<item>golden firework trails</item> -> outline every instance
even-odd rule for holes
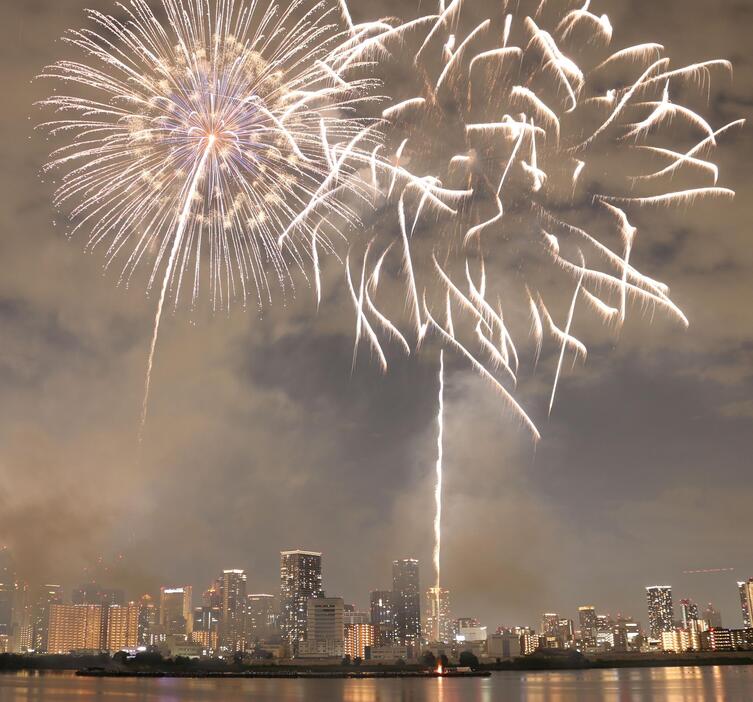
[[[699,200],[732,197],[734,192],[718,185],[719,170],[709,158],[719,138],[743,120],[714,129],[695,104],[707,90],[713,72],[730,72],[729,62],[714,60],[674,68],[658,43],[648,43],[611,50],[612,27],[608,18],[567,0],[502,0],[490,18],[480,13],[490,6],[468,0],[441,2],[435,14],[404,24],[383,21],[359,27],[364,46],[380,45],[379,69],[402,72],[398,97],[382,111],[387,142],[375,148],[372,180],[383,194],[382,207],[395,206],[395,229],[381,224],[359,265],[370,296],[367,305],[356,295],[358,342],[364,338],[386,371],[389,357],[386,341],[398,339],[404,351],[416,351],[430,332],[443,348],[455,350],[488,381],[537,440],[540,432],[515,393],[526,351],[534,368],[545,346],[556,363],[548,405],[550,413],[566,357],[586,358],[586,347],[573,330],[579,302],[616,331],[624,324],[629,309],[637,303],[644,310],[660,309],[685,326],[688,321],[669,296],[669,287],[638,270],[632,260],[641,224],[655,208],[690,205]],[[392,275],[370,275],[370,266],[392,271]],[[395,299],[395,287],[403,289],[403,301]],[[672,100],[682,94],[689,106]]]
[[[149,384],[163,308],[170,295],[177,306],[183,287],[188,285],[193,305],[202,287],[207,287],[213,307],[228,308],[234,297],[260,305],[271,300],[270,272],[282,288],[292,288],[291,265],[310,275],[320,296],[319,261],[358,219],[358,209],[372,194],[357,172],[380,142],[376,120],[362,117],[358,109],[372,97],[378,83],[363,72],[370,48],[354,37],[354,26],[343,27],[342,4],[299,0],[289,3],[255,0],[249,4],[228,0],[162,0],[164,19],[158,18],[145,0],[134,0],[119,7],[119,18],[88,10],[91,28],[68,32],[64,40],[86,58],[58,61],[41,74],[63,84],[71,95],[54,94],[40,104],[57,112],[57,118],[41,126],[67,143],[54,151],[45,170],[61,173],[54,204],[71,217],[72,233],[85,228],[89,233],[88,249],[105,248],[106,266],[120,265],[120,280],[129,283],[142,265],[149,270],[147,289],[159,288],[144,394],[142,430],[148,406]]]

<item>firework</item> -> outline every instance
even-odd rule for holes
[[[201,289],[207,289],[213,308],[228,308],[234,298],[260,307],[272,301],[272,280],[284,290],[293,290],[292,269],[300,269],[320,294],[319,262],[358,221],[362,204],[372,196],[357,173],[380,140],[375,120],[360,116],[360,106],[374,97],[375,80],[364,74],[369,47],[362,47],[334,1],[277,3],[262,0],[244,4],[230,0],[164,0],[159,18],[144,0],[133,0],[115,17],[89,10],[90,28],[69,32],[64,39],[84,59],[59,61],[41,74],[62,84],[68,94],[56,94],[40,103],[58,114],[41,127],[66,143],[54,151],[45,170],[59,174],[54,205],[71,218],[71,232],[88,231],[88,249],[104,249],[106,267],[117,266],[121,282],[129,284],[140,269],[146,270],[146,289],[159,289],[148,362],[141,427],[146,417],[151,373],[164,304],[171,298],[177,306],[183,290],[194,305]]]
[[[658,309],[685,326],[688,321],[670,297],[668,287],[637,269],[631,259],[640,231],[657,208],[689,205],[700,199],[733,197],[734,192],[718,185],[719,172],[709,157],[721,136],[743,121],[712,128],[697,105],[714,73],[730,72],[729,63],[717,59],[673,69],[661,45],[648,43],[613,51],[610,20],[572,2],[502,2],[500,13],[485,17],[486,5],[453,0],[434,14],[405,24],[382,22],[360,28],[369,41],[382,47],[381,68],[401,76],[393,102],[382,111],[388,142],[375,148],[372,178],[382,194],[379,207],[396,215],[394,230],[382,224],[359,261],[361,294],[352,296],[357,310],[356,344],[365,338],[385,370],[392,351],[416,352],[430,333],[446,349],[455,351],[489,382],[537,440],[540,433],[515,392],[524,364],[534,369],[543,353],[554,362],[548,407],[551,412],[565,361],[586,358],[586,346],[573,331],[583,309],[614,329],[620,329],[633,305],[651,313]],[[391,171],[379,170],[379,163],[389,163]],[[690,107],[675,101],[675,97],[688,99]]]
[[[646,43],[613,51],[610,20],[568,0],[502,1],[499,13],[487,18],[488,3],[452,0],[431,16],[409,23],[410,33],[381,24],[364,31],[383,48],[383,65],[402,77],[404,87],[382,114],[389,139],[377,155],[394,168],[381,176],[375,167],[371,177],[382,192],[381,209],[395,212],[395,226],[376,233],[362,255],[360,294],[352,296],[357,309],[356,345],[364,337],[386,371],[390,351],[417,352],[430,334],[442,349],[454,351],[488,382],[537,441],[540,432],[515,392],[525,367],[535,371],[541,356],[554,364],[547,409],[551,413],[561,375],[568,359],[585,359],[587,348],[573,329],[581,307],[617,332],[633,305],[650,314],[659,309],[685,326],[688,320],[670,298],[668,287],[637,269],[631,260],[638,234],[656,208],[688,205],[703,198],[731,198],[733,192],[718,185],[719,171],[710,158],[718,139],[742,120],[714,129],[696,106],[714,74],[729,72],[728,62],[713,60],[673,69],[659,44]],[[441,351],[433,553],[437,598],[440,584],[444,357]],[[416,188],[417,181],[433,188],[429,194]]]

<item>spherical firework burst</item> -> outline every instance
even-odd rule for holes
[[[632,304],[664,311],[685,325],[688,321],[670,298],[668,287],[639,271],[630,261],[644,209],[687,204],[699,198],[728,198],[734,193],[717,185],[718,169],[708,158],[719,137],[739,121],[714,130],[702,115],[693,95],[704,94],[713,71],[729,71],[729,63],[714,60],[673,69],[659,44],[644,44],[612,51],[610,21],[568,1],[502,2],[500,13],[488,18],[486,4],[455,0],[432,15],[407,23],[363,25],[362,32],[383,50],[382,71],[397,74],[395,101],[384,111],[390,142],[374,149],[374,180],[384,193],[383,208],[395,210],[397,238],[383,224],[359,259],[360,285],[348,278],[357,313],[356,343],[365,338],[386,369],[388,339],[411,353],[431,331],[446,348],[456,351],[493,384],[536,438],[540,433],[514,395],[525,351],[536,364],[543,345],[550,342],[554,367],[549,411],[565,357],[585,357],[586,347],[572,332],[576,306],[582,302],[604,322],[619,328]],[[391,165],[387,174],[376,167],[382,161]],[[412,324],[405,325],[405,298]]]
[[[228,306],[234,297],[255,299],[258,305],[272,298],[268,274],[284,288],[291,285],[290,267],[297,266],[319,287],[319,255],[333,250],[334,241],[358,220],[359,203],[368,194],[356,172],[378,138],[374,121],[358,117],[356,107],[370,98],[375,81],[363,74],[362,52],[342,20],[340,5],[299,0],[281,5],[263,0],[246,5],[232,0],[164,0],[159,18],[144,0],[131,0],[118,18],[89,10],[90,28],[70,32],[64,40],[86,56],[83,60],[62,60],[47,68],[42,76],[60,81],[72,95],[55,94],[40,104],[59,113],[56,119],[41,126],[67,142],[53,153],[46,170],[61,173],[54,204],[72,218],[73,231],[88,230],[90,248],[104,247],[107,265],[120,265],[122,280],[129,281],[142,265],[149,271],[147,287],[160,286],[143,413],[164,299],[171,293],[177,303],[182,287],[190,286],[192,301],[205,286],[214,306]]]

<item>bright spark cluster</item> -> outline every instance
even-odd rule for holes
[[[735,193],[718,185],[718,168],[709,157],[720,137],[743,121],[713,128],[700,112],[712,73],[730,73],[727,61],[715,60],[674,68],[660,45],[649,43],[613,50],[610,20],[568,0],[503,0],[487,18],[488,3],[454,0],[433,14],[407,23],[375,23],[360,30],[383,49],[382,67],[401,76],[392,104],[383,111],[389,143],[374,147],[372,176],[383,196],[381,226],[355,264],[348,260],[348,282],[357,312],[356,345],[365,340],[385,371],[392,348],[415,353],[429,334],[462,357],[494,387],[537,440],[539,431],[514,392],[526,352],[534,368],[546,344],[554,367],[549,412],[565,360],[586,357],[586,347],[572,329],[577,308],[582,305],[615,330],[622,325],[632,304],[650,312],[661,310],[685,326],[688,320],[670,298],[668,286],[639,271],[630,260],[639,234],[638,220],[647,223],[657,208],[687,205],[704,198],[730,199]],[[389,210],[397,215],[394,230],[383,224]],[[360,274],[360,283],[352,280],[351,267]]]
[[[84,59],[59,61],[45,70],[42,77],[54,79],[72,94],[54,94],[41,104],[57,112],[57,118],[41,126],[66,144],[55,150],[45,170],[59,175],[54,204],[73,221],[72,232],[88,231],[88,249],[104,248],[107,266],[118,265],[127,284],[142,266],[148,271],[147,288],[158,287],[159,292],[143,411],[145,416],[154,353],[164,302],[171,295],[176,305],[185,286],[193,303],[206,286],[214,308],[227,308],[234,297],[261,306],[272,299],[271,279],[284,289],[292,287],[291,267],[299,268],[320,293],[319,259],[358,222],[358,212],[370,194],[357,173],[379,138],[375,120],[359,116],[358,107],[372,98],[377,82],[364,74],[366,52],[354,40],[335,2],[202,0],[162,0],[163,17],[158,18],[145,0],[133,0],[121,6],[119,18],[88,10],[91,28],[68,32],[65,39]]]

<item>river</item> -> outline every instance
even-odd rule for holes
[[[326,679],[322,680],[290,679],[194,679],[78,678],[68,672],[20,673],[0,674],[0,702],[184,702],[421,702],[597,702],[753,702],[753,666],[723,666],[715,667],[647,668],[552,672],[498,672],[487,678],[459,679]]]

